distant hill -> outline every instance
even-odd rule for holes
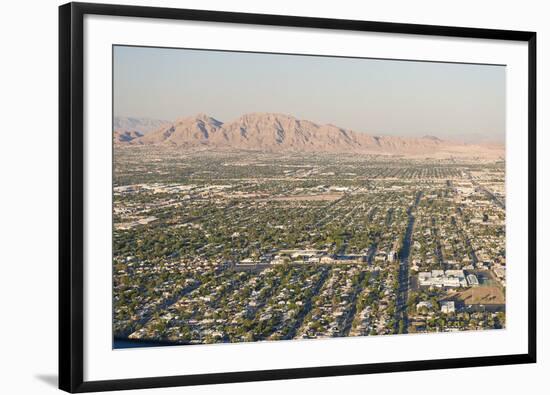
[[[138,144],[161,144],[186,147],[187,146],[217,144],[213,141],[221,142],[217,136],[217,132],[222,130],[223,123],[215,119],[204,114],[200,114],[193,117],[179,119],[160,128],[139,139]]]
[[[168,121],[141,117],[131,117],[115,116],[113,122],[113,131],[119,130],[120,131],[135,131],[144,134],[157,129],[166,124],[169,123]]]
[[[115,130],[114,133],[114,140],[115,144],[120,144],[129,143],[138,138],[143,137],[143,134],[137,131]]]
[[[246,114],[231,122],[225,123],[205,114],[184,118],[168,123],[145,135],[121,142],[121,144],[134,144],[178,147],[185,149],[200,147],[211,149],[229,149],[274,152],[313,152],[373,154],[444,157],[453,156],[475,156],[491,158],[504,157],[504,146],[486,146],[448,141],[432,136],[426,136],[418,138],[387,136],[378,136],[354,131],[329,124],[319,124],[306,120],[300,120],[290,115],[269,113],[252,113]]]

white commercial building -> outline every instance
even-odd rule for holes
[[[422,286],[449,287],[455,288],[460,287],[464,287],[468,285],[463,270],[449,270],[445,271],[441,270],[432,270],[432,272],[420,272],[418,275],[419,285]]]
[[[454,301],[445,301],[441,302],[441,312],[447,314],[454,313],[455,311],[455,305]]]
[[[467,277],[468,284],[471,286],[478,286],[479,284],[479,282],[477,278],[474,274],[469,274]]]

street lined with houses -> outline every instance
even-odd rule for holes
[[[504,166],[498,162],[392,159],[372,157],[367,161],[336,155],[301,157],[290,155],[280,158],[268,154],[220,153],[181,156],[178,152],[162,151],[163,163],[157,160],[159,152],[146,149],[119,150],[114,197],[114,326],[116,338],[187,344],[287,339],[301,339],[499,328],[505,327],[505,298],[506,276],[504,208],[498,203],[503,198]],[[157,174],[152,183],[149,174]]]

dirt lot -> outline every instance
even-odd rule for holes
[[[483,286],[479,287],[473,287],[467,290],[458,293],[454,295],[454,298],[462,300],[466,305],[475,304],[483,304],[487,305],[494,304],[505,304],[505,296],[500,288],[496,286]]]
[[[278,201],[334,201],[339,199],[343,197],[343,194],[334,193],[336,194],[327,194],[305,195],[301,195],[281,196],[271,197],[263,200]]]

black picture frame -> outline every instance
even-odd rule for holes
[[[536,32],[470,28],[303,17],[120,5],[80,3],[69,3],[59,7],[59,388],[69,392],[84,392],[256,381],[394,372],[532,363],[536,362]],[[528,249],[528,352],[523,354],[382,363],[272,370],[250,371],[97,381],[85,381],[83,376],[84,368],[83,329],[84,306],[83,237],[84,232],[83,203],[84,165],[83,106],[83,47],[84,43],[83,20],[86,14],[248,24],[290,27],[298,27],[439,36],[520,41],[528,43],[528,230],[529,234]]]

